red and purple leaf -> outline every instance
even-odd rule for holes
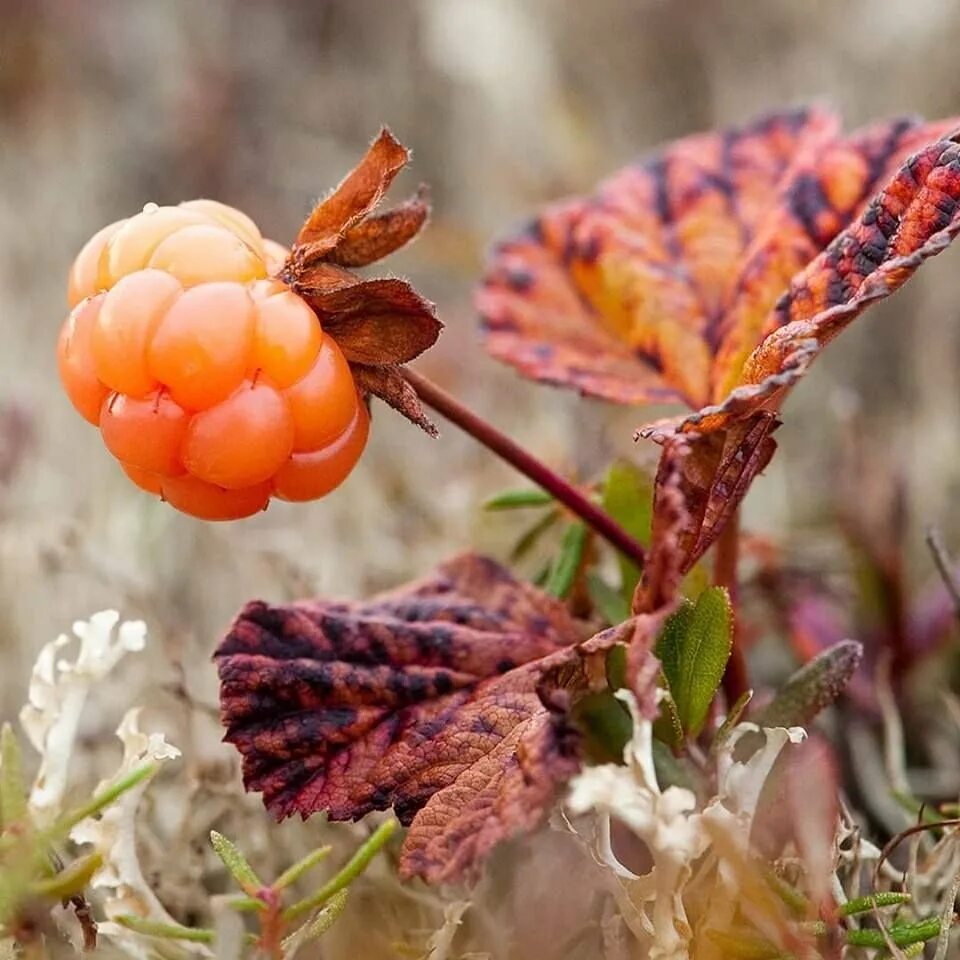
[[[441,566],[430,578],[364,603],[316,602],[277,606],[251,602],[240,614],[216,653],[221,683],[221,707],[228,738],[242,753],[245,786],[263,793],[265,804],[278,818],[326,810],[332,819],[354,819],[392,806],[409,831],[402,862],[404,873],[437,881],[460,875],[497,842],[540,821],[559,785],[578,769],[577,735],[562,712],[540,690],[542,682],[566,662],[577,660],[581,632],[562,604],[516,579],[492,560],[466,554]]]

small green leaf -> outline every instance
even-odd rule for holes
[[[622,763],[625,748],[633,732],[633,723],[628,708],[610,690],[586,694],[577,700],[572,709],[572,720],[583,736],[583,748],[586,756],[594,763]]]
[[[644,546],[649,544],[651,533],[653,494],[653,479],[631,463],[623,460],[614,463],[610,468],[605,479],[602,500],[603,509],[622,527]],[[641,569],[631,560],[617,552],[621,575],[621,595],[628,604],[641,575]]]
[[[273,889],[283,889],[293,884],[307,872],[326,858],[333,848],[329,846],[324,846],[316,849],[283,872],[273,885]]]
[[[762,871],[768,885],[779,898],[788,908],[794,916],[802,918],[808,916],[813,912],[811,902],[802,892],[782,878],[771,869],[765,867]]]
[[[398,827],[398,821],[391,819],[382,823],[339,872],[321,888],[309,896],[287,908],[281,916],[286,921],[290,921],[325,904],[357,878],[366,868],[374,857],[386,843]]]
[[[77,823],[99,813],[144,780],[152,776],[160,768],[157,763],[149,762],[141,765],[107,786],[85,804],[62,815],[48,833],[54,835],[66,835]]]
[[[612,588],[597,572],[590,570],[587,575],[587,583],[589,595],[594,606],[608,624],[614,626],[624,622],[630,615],[630,605],[616,589]]]
[[[892,943],[899,947],[906,947],[912,944],[925,942],[939,935],[941,926],[940,917],[933,917],[914,923],[894,923],[886,929]],[[845,931],[846,944],[853,946],[884,948],[886,944],[882,931],[871,929],[858,929]]]
[[[75,861],[49,878],[36,881],[30,885],[30,890],[33,895],[45,897],[58,902],[69,899],[83,892],[94,875],[103,865],[102,855],[97,852],[81,858]]]
[[[817,714],[837,700],[847,686],[862,658],[863,650],[862,645],[849,639],[838,643],[816,656],[792,675],[770,703],[753,718],[761,726],[781,726],[804,725],[814,718]]]
[[[327,904],[318,912],[314,918],[282,941],[282,953],[286,960],[295,956],[303,945],[319,938],[329,930],[342,913],[346,905],[349,891],[345,889],[332,896]]]
[[[551,567],[549,576],[544,586],[545,592],[560,599],[564,598],[569,594],[582,560],[587,539],[587,526],[579,521],[568,525],[560,547],[560,551]]]
[[[551,509],[524,531],[511,549],[510,556],[511,561],[516,562],[524,558],[537,544],[543,535],[547,533],[562,517],[562,511],[558,509]]]
[[[28,815],[26,786],[22,774],[22,757],[19,743],[10,724],[4,722],[0,736],[0,829],[16,824],[25,824]]]
[[[688,736],[696,737],[702,728],[710,706],[722,679],[732,647],[732,611],[727,591],[721,587],[712,587],[702,593],[695,604],[686,601],[670,619],[661,634],[656,651],[661,663],[683,729]]]
[[[114,918],[120,925],[142,935],[156,938],[205,943],[210,944],[214,943],[215,933],[213,929],[191,928],[174,924],[168,924],[146,919],[132,915],[121,915]]]
[[[605,671],[608,687],[613,691],[626,687],[627,657],[627,646],[623,643],[616,643],[608,651],[605,663]]]
[[[680,667],[680,653],[692,619],[695,605],[691,600],[683,599],[676,611],[667,620],[661,630],[654,652],[660,661],[668,690],[672,691],[681,684]]]
[[[684,729],[676,705],[669,691],[666,679],[661,670],[660,685],[665,689],[666,695],[661,698],[659,706],[659,713],[653,724],[653,733],[656,739],[675,750],[681,749],[684,741]]]
[[[244,892],[254,898],[258,892],[264,886],[251,866],[235,844],[219,832],[210,830],[210,840],[214,850]]]
[[[864,913],[871,912],[876,908],[882,908],[910,903],[912,898],[909,894],[890,891],[882,891],[873,894],[860,897],[848,901],[839,907],[838,911],[841,916],[846,917]]]
[[[548,492],[537,488],[504,491],[491,497],[484,502],[483,509],[487,511],[499,511],[523,508],[548,506],[554,502],[554,498]]]

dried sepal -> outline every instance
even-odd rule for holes
[[[432,437],[437,437],[439,433],[435,425],[426,414],[417,393],[405,378],[401,366],[369,366],[361,364],[353,364],[352,368],[355,380],[361,391],[378,397]]]
[[[345,231],[341,240],[328,256],[328,261],[347,267],[361,267],[377,261],[393,253],[414,239],[424,227],[430,215],[429,191],[426,185],[421,185],[416,194],[403,204],[372,216]]]
[[[371,365],[387,365],[405,363],[417,357],[435,343],[444,325],[437,319],[434,305],[419,295],[406,281],[396,278],[385,278],[359,282],[324,294],[307,294],[305,298],[320,318],[326,332],[336,340],[349,362]]]
[[[379,204],[392,181],[409,160],[409,151],[396,140],[388,129],[384,128],[358,164],[325,199],[318,203],[299,232],[291,258],[303,263],[320,258],[337,246],[347,232],[362,220]]]

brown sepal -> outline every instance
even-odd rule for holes
[[[292,257],[299,253],[301,264],[320,258],[336,247],[350,228],[357,224],[378,205],[390,184],[409,159],[409,151],[398,142],[385,127],[358,164],[325,199],[319,202],[298,233]]]
[[[357,385],[364,393],[376,396],[423,430],[430,436],[436,438],[439,434],[437,428],[427,416],[417,394],[404,377],[402,369],[397,366],[370,366],[354,362],[351,367]]]
[[[329,262],[348,267],[361,267],[380,260],[406,245],[417,236],[424,226],[430,214],[428,187],[422,183],[415,195],[404,203],[380,214],[371,216],[345,231],[342,238],[327,258]]]
[[[406,281],[396,278],[384,278],[362,281],[321,292],[299,285],[295,288],[307,301],[317,314],[325,331],[335,339],[349,361],[369,365],[390,365],[407,362],[418,356],[435,343],[444,325],[436,317],[434,305],[420,296]]]

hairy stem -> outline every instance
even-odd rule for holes
[[[608,515],[575,487],[527,451],[421,374],[405,367],[404,375],[419,397],[425,404],[470,435],[476,440],[550,494],[624,555],[642,567],[644,563],[645,553],[643,546]]]
[[[716,585],[725,587],[728,591],[733,612],[733,639],[731,653],[723,679],[723,686],[729,703],[733,704],[749,690],[748,672],[739,634],[738,597],[738,575],[740,531],[739,512],[738,510],[729,521],[716,542],[715,553],[714,581]]]

